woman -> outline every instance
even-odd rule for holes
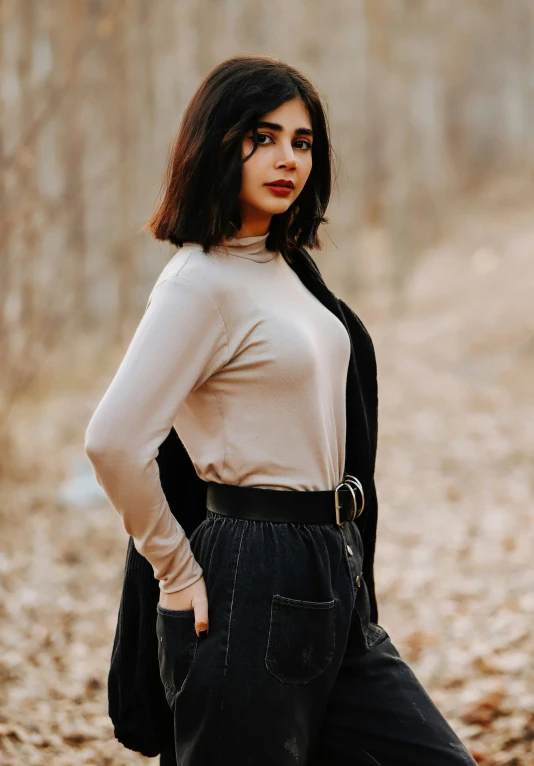
[[[345,325],[308,290],[289,265],[305,247],[319,247],[317,228],[325,219],[331,184],[331,151],[326,118],[317,91],[299,71],[270,57],[238,56],[223,62],[207,75],[188,106],[173,150],[161,203],[146,227],[158,240],[169,241],[178,248],[154,285],[146,310],[117,373],[88,425],[85,448],[98,478],[140,554],[150,562],[160,589],[156,626],[161,677],[174,719],[174,747],[160,761],[180,766],[318,764],[449,765],[475,763],[378,624],[371,622],[369,595],[363,572],[364,545],[356,520],[364,512],[369,479],[345,473],[346,385],[351,346]],[[159,447],[172,427],[179,433],[199,477],[207,483],[207,517],[188,538],[172,514],[161,486],[156,459]]]

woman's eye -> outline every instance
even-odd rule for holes
[[[306,150],[311,150],[312,146],[311,142],[305,139],[300,139],[294,142],[294,146],[299,149]],[[273,139],[270,135],[266,134],[262,134],[258,133],[257,140],[259,145],[268,145],[269,143],[273,143]]]

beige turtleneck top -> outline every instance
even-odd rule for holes
[[[154,285],[143,316],[115,376],[93,414],[86,431],[85,448],[101,487],[120,516],[138,551],[151,563],[162,591],[169,593],[188,587],[202,576],[202,569],[194,557],[184,530],[171,513],[161,486],[156,458],[159,446],[174,426],[202,480],[284,490],[331,490],[343,479],[346,419],[345,395],[351,342],[344,326],[305,286],[280,254],[265,249],[267,235],[227,240],[226,246],[215,247],[206,255],[199,244],[186,243],[168,262]]]

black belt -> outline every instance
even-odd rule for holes
[[[244,519],[277,522],[312,523],[334,523],[340,526],[346,521],[352,521],[363,512],[365,501],[362,485],[356,477],[346,474],[343,481],[333,490],[304,491],[267,489],[256,487],[232,485],[213,482],[208,482],[206,503],[209,510],[218,514]],[[359,509],[354,487],[358,490],[361,500]]]

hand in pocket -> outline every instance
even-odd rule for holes
[[[201,578],[189,586],[181,590],[172,593],[160,592],[159,604],[161,607],[170,611],[183,611],[194,610],[194,623],[195,631],[198,636],[201,631],[208,630],[209,626],[208,615],[208,601],[205,581],[203,575]]]

